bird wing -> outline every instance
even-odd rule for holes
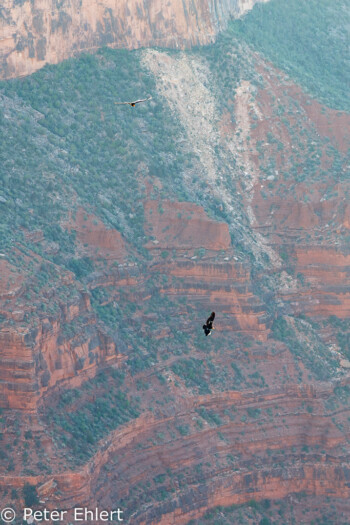
[[[140,99],[136,101],[133,101],[134,105],[135,104],[142,102],[147,101],[152,99],[152,97],[151,97],[144,99]]]
[[[126,105],[137,104],[142,102],[151,100],[152,98],[152,96],[149,97],[144,99],[140,99],[135,101],[125,102],[115,102],[115,104],[120,105]]]
[[[212,312],[209,318],[207,319],[206,324],[208,325],[212,324],[215,318],[215,312]]]

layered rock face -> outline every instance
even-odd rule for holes
[[[314,316],[323,316],[327,317],[333,315],[343,319],[348,319],[350,314],[350,293],[348,285],[348,270],[350,262],[350,255],[341,252],[333,248],[326,249],[319,247],[308,247],[304,246],[296,249],[296,270],[304,276],[310,290],[299,295],[291,293],[291,300],[298,302],[297,309]]]
[[[201,207],[186,203],[145,200],[145,229],[152,239],[146,248],[157,257],[147,269],[122,262],[127,247],[116,230],[106,234],[101,222],[80,208],[75,216],[76,242],[82,254],[95,254],[96,262],[102,254],[95,247],[111,250],[118,245],[121,251],[87,278],[89,294],[80,290],[72,274],[59,275],[71,289],[74,299],[65,299],[58,316],[41,317],[40,326],[20,339],[19,318],[11,340],[6,329],[1,332],[4,357],[2,370],[2,407],[21,409],[19,428],[24,434],[30,430],[43,448],[32,452],[26,468],[36,470],[35,463],[42,465],[39,473],[29,475],[18,460],[13,471],[0,477],[0,488],[12,487],[20,492],[26,483],[34,485],[45,506],[66,508],[71,514],[74,505],[109,508],[122,507],[127,523],[160,524],[187,523],[214,506],[239,504],[251,499],[282,498],[294,492],[345,499],[350,497],[348,482],[350,469],[345,451],[348,430],[346,398],[349,382],[347,376],[336,382],[309,382],[308,370],[286,345],[272,338],[270,317],[265,306],[253,292],[251,276],[230,245],[225,225],[209,218]],[[139,331],[145,335],[151,328],[153,341],[159,341],[160,360],[153,369],[127,375],[125,387],[130,391],[141,388],[143,412],[135,419],[108,433],[87,462],[72,469],[77,456],[57,443],[62,415],[61,396],[77,387],[80,395],[63,406],[67,414],[81,413],[103,396],[98,383],[86,390],[83,385],[92,381],[98,369],[121,369],[125,361],[133,358],[134,351],[118,333],[113,338],[97,320],[89,298],[102,293],[99,307],[110,304],[138,304],[128,323],[128,332]],[[203,350],[192,334],[202,319],[192,318],[192,312],[204,310],[210,304],[219,319],[212,346]],[[148,311],[151,296],[176,301],[168,304],[166,322],[154,315],[156,309],[159,316],[164,306]],[[167,356],[170,347],[180,348],[176,333],[179,322],[186,339],[186,354]],[[316,255],[298,251],[299,270],[303,272]],[[16,428],[9,411],[7,445]],[[14,281],[13,302],[19,290],[19,281]],[[43,450],[50,459],[50,468],[42,459]],[[52,302],[60,289],[57,282],[55,293],[50,292]],[[170,494],[163,503],[158,494]],[[48,426],[49,413],[57,414]],[[94,236],[94,228],[102,232],[102,236]],[[216,234],[217,245],[207,231]],[[194,375],[188,374],[192,366],[197,367]],[[189,249],[188,238],[197,247]],[[340,255],[333,263],[344,263]],[[72,228],[73,219],[65,227]]]
[[[61,2],[50,0],[21,1],[5,0],[0,9],[0,74],[2,78],[10,78],[29,74],[49,63],[57,63],[80,52],[95,50],[99,47],[107,45],[112,47],[133,49],[138,47],[153,46],[181,48],[212,42],[219,30],[223,29],[231,16],[239,16],[253,7],[256,2],[265,0],[214,0],[177,1],[153,0],[147,4],[128,0],[119,1],[107,0],[100,2],[93,0],[65,0]]]
[[[169,377],[167,387],[160,388],[156,378],[150,380],[149,389],[166,396],[169,390],[185,399],[175,407],[159,408],[156,414],[147,413],[110,434],[93,458],[80,469],[58,472],[57,466],[51,475],[23,476],[7,475],[0,478],[0,487],[21,489],[26,482],[34,485],[45,504],[55,508],[59,505],[71,512],[75,505],[111,509],[121,506],[127,523],[166,524],[174,522],[185,524],[203,514],[205,510],[220,505],[240,504],[252,499],[282,498],[289,494],[302,492],[323,497],[330,496],[337,506],[340,500],[348,501],[350,468],[343,451],[346,446],[340,425],[346,424],[346,415],[333,414],[334,423],[325,417],[324,405],[334,400],[333,385],[325,384],[319,389],[291,387],[271,389],[267,394],[235,391],[195,397]],[[269,354],[264,373],[268,368],[276,370],[287,363],[290,373],[293,366],[291,357],[283,351],[276,355]],[[170,493],[170,498],[163,502],[158,493]],[[261,361],[266,357],[254,351],[254,359]],[[179,429],[186,429],[186,435],[182,435]],[[150,391],[143,394],[150,399]]]
[[[106,260],[117,260],[121,262],[125,260],[127,253],[127,246],[120,233],[114,229],[107,229],[101,220],[92,214],[86,213],[82,207],[79,207],[73,220],[72,216],[66,227],[68,231],[75,230],[77,239],[80,245],[80,252],[95,257],[101,257]]]
[[[251,129],[254,107],[250,112],[250,122],[253,144],[256,150],[251,159],[252,172],[258,174],[258,170],[265,170],[270,158],[274,157],[275,171],[270,170],[268,175],[257,177],[251,193],[255,219],[253,227],[264,235],[272,245],[278,246],[283,256],[285,268],[292,268],[300,279],[297,287],[291,282],[281,287],[281,294],[286,302],[290,303],[292,311],[309,315],[323,317],[334,315],[345,319],[349,317],[349,260],[348,245],[349,225],[348,186],[346,180],[346,156],[341,162],[341,171],[335,175],[334,168],[337,152],[346,153],[350,143],[350,120],[346,113],[324,108],[306,95],[297,87],[286,83],[283,87],[274,82],[276,72],[262,67],[260,71],[265,81],[265,88],[257,93],[257,101],[264,114],[264,118],[258,118],[255,129]],[[293,99],[297,110],[288,112],[288,119],[279,122],[271,106],[273,97],[277,97],[280,107],[288,108]],[[295,143],[292,138],[292,129],[299,117],[300,139]],[[309,157],[305,164],[300,163],[301,152],[307,150]],[[241,104],[240,96],[236,97],[236,106]]]
[[[278,70],[239,44],[230,50],[224,74],[241,61],[248,65],[232,88],[228,72],[229,96],[220,98],[209,63],[197,53],[172,53],[144,49],[140,54],[143,65],[154,78],[158,94],[157,104],[167,105],[181,124],[181,140],[175,146],[193,161],[175,181],[186,180],[187,196],[166,193],[160,169],[156,177],[141,154],[133,175],[130,193],[143,186],[138,210],[114,206],[113,189],[107,186],[108,200],[96,180],[96,198],[109,201],[104,213],[76,192],[86,178],[78,179],[60,226],[74,238],[73,248],[57,252],[41,230],[25,231],[23,237],[36,252],[20,243],[0,261],[1,280],[0,379],[4,453],[0,458],[1,504],[8,504],[8,488],[16,489],[21,497],[12,503],[20,509],[23,485],[30,482],[47,508],[72,509],[76,506],[123,509],[125,522],[131,525],[184,524],[200,518],[211,507],[302,494],[315,496],[322,506],[328,496],[338,512],[348,508],[350,471],[349,452],[349,368],[346,325],[349,314],[349,186],[345,177],[349,116],[318,105]],[[201,325],[213,309],[217,313],[212,336],[205,338]],[[129,138],[142,129],[142,109],[123,144],[137,154]],[[154,136],[146,130],[150,157],[154,154]],[[127,240],[129,218],[140,226]],[[124,218],[125,230],[115,228],[117,213]],[[64,147],[64,138],[50,137],[55,145]],[[57,191],[55,198],[69,198]]]
[[[176,297],[182,297],[194,303],[201,302],[209,305],[220,314],[221,320],[218,330],[225,332],[231,332],[251,334],[259,340],[266,341],[268,333],[267,325],[268,317],[262,303],[252,292],[252,287],[249,282],[249,276],[242,266],[233,260],[227,262],[223,260],[219,262],[197,261],[180,261],[164,266],[160,265],[156,268],[164,274],[178,278],[171,285],[165,286],[161,289],[162,293]]]
[[[219,223],[208,218],[201,207],[185,203],[173,203],[169,201],[149,201],[145,203],[145,213],[147,222],[145,231],[149,235],[156,238],[146,247],[156,249],[180,249],[184,250],[189,249],[204,248],[215,251],[226,250],[230,247],[230,235],[227,223]]]
[[[13,324],[0,331],[0,340],[1,364],[0,370],[1,386],[1,401],[4,408],[35,412],[42,395],[56,385],[67,388],[78,386],[88,378],[93,377],[102,361],[115,362],[119,359],[115,342],[104,334],[98,326],[96,318],[91,309],[89,297],[83,290],[77,288],[71,273],[60,275],[56,287],[56,295],[49,285],[40,291],[42,304],[57,303],[57,310],[48,315],[43,312],[40,316],[40,322],[28,323],[30,316],[38,312],[40,306],[34,303],[30,312],[23,296],[31,289],[33,281],[24,279],[21,287],[12,291],[11,297],[2,308],[1,313]],[[63,288],[72,293],[70,299],[66,301],[67,296],[63,295]],[[19,299],[22,304],[20,308],[14,306]],[[7,290],[7,296],[11,290]]]

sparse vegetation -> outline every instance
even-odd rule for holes
[[[129,400],[128,396],[120,389],[120,378],[111,373],[101,372],[96,378],[89,383],[85,383],[80,391],[76,390],[69,390],[62,393],[58,405],[61,409],[57,411],[52,408],[46,409],[46,416],[56,440],[71,452],[73,461],[78,464],[86,460],[95,451],[97,442],[104,436],[120,425],[139,415],[136,400]],[[98,393],[91,399],[86,399],[88,392],[93,386]],[[78,403],[78,408],[74,410],[69,409],[73,403]]]
[[[346,26],[349,22],[349,10],[347,4],[330,0],[271,0],[266,4],[258,4],[244,17],[231,23],[230,28],[231,34],[247,43],[287,73],[314,96],[330,107],[350,111],[349,98],[347,94],[347,87],[350,83],[349,69],[346,64],[348,37]]]
[[[203,361],[197,359],[191,358],[186,359],[180,359],[171,367],[174,373],[180,377],[185,380],[186,386],[191,387],[197,387],[199,394],[210,393],[210,389],[207,382],[204,378],[205,369]]]
[[[237,453],[251,437],[247,428],[263,433],[278,426],[287,432],[289,420],[283,405],[259,409],[235,402],[253,394],[264,400],[264,390],[274,383],[284,389],[292,380],[284,363],[290,363],[290,374],[299,373],[296,381],[330,380],[340,369],[317,329],[308,318],[281,314],[294,308],[280,293],[281,286],[267,253],[260,259],[255,255],[251,217],[246,214],[248,176],[237,162],[237,145],[250,151],[256,141],[258,165],[255,184],[271,217],[281,209],[274,199],[288,194],[311,207],[313,180],[329,177],[322,167],[324,162],[335,181],[343,177],[344,156],[313,129],[300,127],[301,104],[290,96],[286,104],[271,103],[273,116],[267,118],[256,96],[257,88],[266,89],[255,50],[265,55],[318,98],[333,107],[345,107],[341,68],[344,39],[337,25],[322,42],[330,21],[340,13],[329,0],[275,1],[260,6],[217,38],[217,44],[185,52],[208,65],[208,79],[217,117],[213,137],[219,128],[225,138],[211,145],[215,184],[204,175],[207,168],[187,137],[187,132],[160,92],[151,73],[143,68],[139,52],[106,49],[52,66],[47,66],[33,76],[0,84],[0,119],[4,140],[0,142],[0,236],[7,259],[28,272],[19,300],[37,304],[48,331],[70,306],[92,302],[85,312],[62,324],[58,340],[59,352],[69,343],[77,375],[86,364],[105,363],[94,349],[114,343],[125,371],[107,369],[81,387],[45,396],[41,416],[50,431],[56,458],[52,470],[44,449],[47,439],[14,424],[11,435],[15,439],[0,451],[1,466],[10,473],[18,470],[17,456],[24,466],[22,474],[50,474],[53,469],[73,468],[87,461],[112,431],[148,410],[158,425],[163,417],[174,420],[135,445],[134,451],[166,445],[169,441],[190,442],[210,434],[210,461],[174,473],[153,470],[148,479],[130,485],[122,504],[138,509],[156,500],[160,509],[173,509],[175,498],[185,505],[199,493],[202,502],[206,497],[205,482],[222,470],[229,474],[265,463],[279,471],[288,451],[268,449],[266,455]],[[160,248],[149,251],[144,246],[156,238],[144,230],[144,201],[149,198],[187,200],[201,204],[210,217],[224,220],[229,226],[235,257],[232,262],[237,276],[224,278],[222,263],[219,292],[214,289],[215,271],[193,300],[193,282],[164,269],[179,257],[181,263],[208,265],[231,260],[226,253],[199,248],[193,251]],[[81,228],[85,229],[91,212],[107,227],[119,229],[127,245],[126,262],[105,260],[86,243],[81,245],[73,225],[78,205],[86,210]],[[252,500],[243,505],[213,509],[193,524],[271,523],[278,521],[297,523],[292,511],[288,517],[284,502],[272,510],[273,504]],[[236,122],[235,91],[244,81],[249,83],[249,118],[252,122],[245,144],[239,143],[244,134]],[[228,390],[236,390],[223,409],[202,399],[192,408],[191,419],[177,415],[179,398],[184,407],[194,396],[212,394],[219,397]],[[331,328],[330,336],[350,359],[348,322],[331,317],[319,326]],[[203,303],[220,303],[220,295],[228,293],[217,311],[219,328],[211,338],[204,338],[200,319],[204,320]],[[295,265],[291,236],[284,236],[277,250],[287,272],[286,288],[292,288]],[[324,404],[325,410],[342,412],[349,403],[349,387],[338,385]],[[113,106],[116,97],[131,98],[142,92],[152,93],[152,102],[135,110]],[[315,445],[298,445],[292,460],[308,461]],[[303,417],[312,420],[323,410],[311,399],[302,408]],[[37,312],[29,308],[22,323],[35,327]],[[278,26],[281,5],[289,14],[285,31]],[[255,135],[272,122],[283,127],[283,133],[271,128],[264,137]],[[73,272],[78,285],[62,285],[66,270]],[[35,487],[27,486],[22,495],[36,505]],[[343,433],[347,422],[333,413],[333,424]],[[329,185],[323,200],[337,199],[336,187]],[[88,358],[80,357],[74,345],[89,345]],[[297,286],[308,287],[308,277],[299,272]],[[322,8],[327,15],[318,26],[312,23]],[[257,190],[248,196],[253,208],[260,198]],[[318,194],[315,215],[321,222],[322,208]],[[255,320],[266,327],[258,336],[254,331]],[[49,386],[50,374],[44,371],[41,387]],[[228,200],[221,199],[216,187],[227,190]],[[300,59],[300,46],[307,45],[306,57]],[[92,328],[94,337],[85,340],[81,337]],[[32,261],[25,266],[22,257],[29,254]],[[311,230],[306,229],[305,244],[310,241]],[[0,323],[16,323],[0,315]],[[177,221],[192,218],[178,213]],[[159,204],[158,211],[162,217],[166,207]],[[39,370],[43,364],[39,358],[34,364]],[[308,72],[306,60],[315,61]],[[149,183],[155,175],[161,184]],[[272,224],[283,227],[284,218]],[[6,287],[16,284],[12,275]],[[235,135],[235,142],[228,144],[230,134]],[[169,51],[169,56],[180,56],[178,51]],[[115,285],[119,278],[128,285]],[[261,30],[261,20],[270,33]],[[246,485],[252,482],[247,472]],[[114,464],[102,467],[110,471]]]
[[[333,371],[337,366],[335,359],[322,342],[317,332],[312,328],[311,324],[300,321],[294,320],[294,329],[291,323],[288,323],[284,317],[281,316],[274,320],[272,327],[274,337],[278,340],[283,341],[294,355],[301,358],[310,371],[319,379],[323,380],[331,377]],[[301,343],[301,336],[307,342],[307,346]]]
[[[27,483],[27,484],[24,485],[23,490],[23,494],[25,505],[28,507],[32,507],[38,504],[39,503],[39,499],[37,493],[36,487]]]

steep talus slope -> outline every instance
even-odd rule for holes
[[[221,209],[225,209],[230,219],[230,223],[240,230],[240,234],[250,246],[256,258],[261,258],[263,253],[267,256],[274,265],[279,266],[280,262],[278,256],[264,241],[258,232],[252,232],[250,225],[241,221],[241,206],[238,193],[232,192],[232,187],[235,181],[229,181],[234,176],[229,169],[230,164],[235,162],[233,151],[237,151],[234,140],[223,153],[225,157],[225,166],[219,161],[215,150],[219,149],[220,137],[218,126],[218,107],[220,103],[213,95],[210,87],[215,81],[208,64],[196,56],[189,56],[182,54],[173,57],[163,52],[150,50],[143,53],[142,62],[151,70],[158,80],[157,89],[166,99],[173,110],[177,113],[184,128],[190,151],[198,157],[201,173],[201,179],[205,181],[212,196],[220,201]],[[228,177],[229,188],[225,188],[224,178]],[[247,217],[251,223],[250,213]]]
[[[349,289],[349,182],[346,174],[349,114],[321,104],[230,31],[213,46],[188,52],[149,50],[132,52],[106,50],[45,69],[26,79],[1,84],[1,123],[8,139],[0,146],[3,159],[0,201],[5,234],[1,258],[1,399],[4,454],[0,457],[1,504],[21,508],[25,483],[33,484],[46,507],[71,509],[75,506],[121,507],[129,524],[212,523],[259,522],[257,516],[272,499],[292,497],[299,502],[299,514],[311,500],[310,520],[331,509],[339,523],[346,523],[349,497]],[[150,92],[153,100],[137,109],[114,106],[115,93],[131,97]],[[212,309],[218,313],[212,335],[205,339],[201,326]],[[283,498],[278,519],[288,519]]]
[[[29,74],[49,63],[57,63],[80,52],[95,50],[104,45],[119,48],[133,49],[148,46],[159,46],[175,48],[182,48],[214,41],[218,32],[226,27],[231,16],[239,16],[253,7],[256,2],[269,0],[235,0],[175,1],[155,0],[145,3],[127,0],[120,1],[106,0],[102,2],[95,0],[65,0],[58,2],[54,0],[5,0],[0,8],[0,50],[1,78],[11,78]]]

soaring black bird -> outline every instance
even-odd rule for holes
[[[136,100],[137,101],[125,102],[115,102],[115,104],[120,105],[129,105],[133,107],[135,107],[135,105],[143,102],[148,101],[152,99],[151,95],[149,98]]]
[[[211,334],[211,330],[215,328],[213,328],[213,324],[215,317],[215,312],[212,312],[209,318],[207,319],[206,324],[203,325],[203,329],[206,336],[210,335]]]

